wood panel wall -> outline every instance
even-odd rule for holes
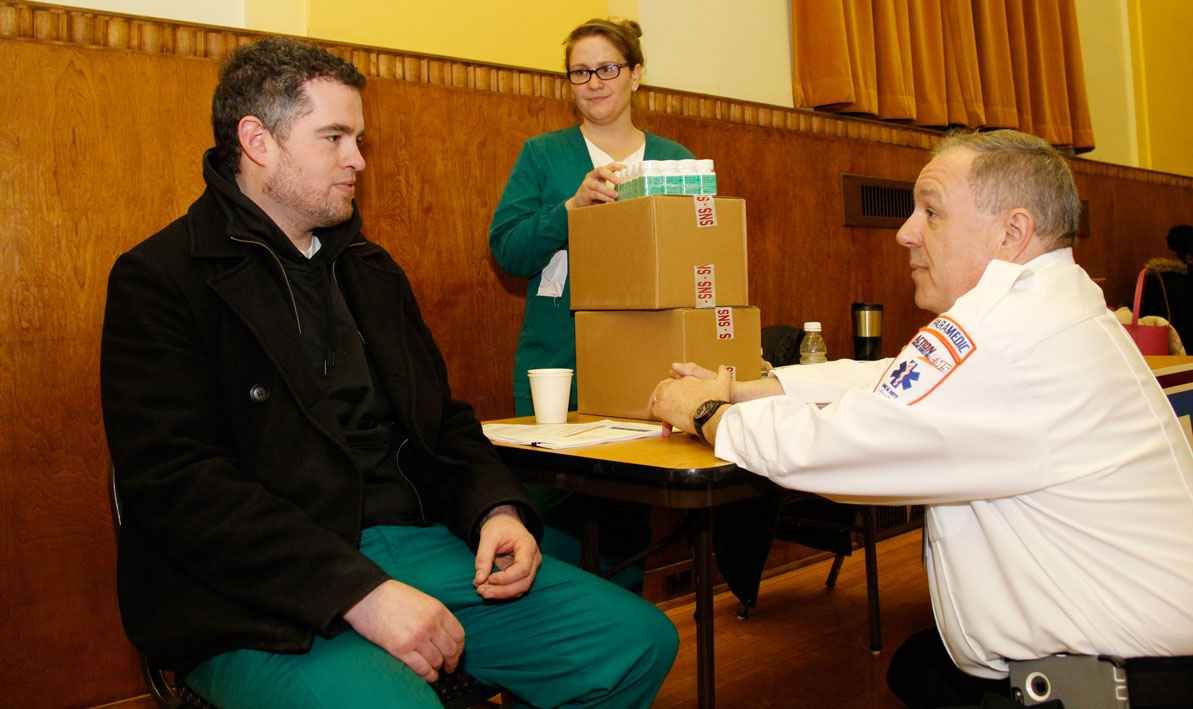
[[[9,68],[0,87],[0,278],[8,295],[0,314],[0,530],[0,706],[89,706],[143,693],[133,654],[120,628],[114,591],[115,551],[104,484],[107,459],[98,394],[98,346],[107,273],[116,256],[181,214],[202,189],[199,156],[211,144],[208,109],[218,61],[230,48],[254,38],[253,33],[0,0],[0,63]],[[335,46],[370,76],[365,102],[368,136],[359,196],[367,231],[405,266],[447,360],[457,394],[473,402],[484,419],[512,414],[511,369],[526,282],[503,275],[488,252],[486,229],[522,140],[572,123],[567,83],[549,74],[349,46]],[[856,299],[885,304],[884,350],[892,355],[928,316],[914,307],[905,254],[890,229],[842,228],[838,182],[841,171],[913,180],[936,136],[924,131],[648,88],[640,92],[642,126],[686,144],[697,156],[715,159],[722,193],[747,199],[752,302],[762,308],[763,324],[823,320],[831,353],[850,353],[849,304]],[[1111,302],[1124,300],[1141,261],[1164,250],[1163,235],[1171,224],[1193,221],[1193,179],[1073,160],[1080,188],[1090,205],[1092,236],[1082,241],[1077,258],[1104,283]]]

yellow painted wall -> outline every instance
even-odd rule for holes
[[[1096,146],[1094,150],[1084,154],[1083,158],[1124,165],[1139,165],[1137,141],[1136,110],[1131,58],[1131,42],[1127,0],[1075,0],[1089,105]]]
[[[245,28],[253,30],[299,36],[308,36],[308,24],[309,0],[242,0],[244,5]]]
[[[484,61],[550,71],[561,71],[563,62],[562,41],[575,26],[592,17],[608,15],[607,0],[521,0],[501,4],[483,0],[456,0],[437,2],[418,0],[307,0],[309,4],[308,34],[312,37],[372,45],[408,51]]]
[[[655,86],[747,100],[787,107],[793,107],[789,0],[751,0],[747,2],[726,2],[722,0],[643,0],[639,5],[639,20],[644,30],[643,39],[647,60],[645,83]]]
[[[60,0],[55,4],[127,14],[229,27],[244,27],[244,0]],[[279,2],[291,2],[294,0],[279,0]]]
[[[75,6],[132,14],[304,36],[551,71],[562,69],[562,39],[573,26],[591,17],[613,15],[637,19],[643,26],[647,66],[644,81],[649,85],[791,107],[789,0],[750,0],[736,3],[714,0],[523,0],[511,4],[473,0],[127,0],[76,0]],[[1193,25],[1193,0],[1075,0],[1096,145],[1087,158],[1193,176],[1193,132],[1186,127],[1193,105],[1187,73],[1193,62],[1193,43],[1186,38]]]
[[[1190,90],[1189,70],[1193,63],[1193,43],[1189,36],[1193,26],[1193,3],[1186,0],[1131,0],[1133,51],[1139,122],[1140,167],[1186,175],[1193,175],[1193,134],[1188,125],[1193,112],[1193,94]]]

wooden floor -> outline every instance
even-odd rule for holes
[[[716,704],[730,709],[799,708],[895,709],[904,706],[886,689],[885,674],[890,655],[909,634],[933,625],[926,578],[921,565],[921,533],[919,529],[879,542],[877,554],[884,652],[873,656],[869,650],[864,563],[860,550],[846,560],[834,589],[824,587],[830,562],[824,561],[763,580],[757,606],[745,622],[735,617],[739,602],[729,591],[714,596],[715,630]],[[685,709],[697,707],[696,690],[694,603],[686,603],[666,611],[680,633],[679,655],[654,704],[654,709]]]
[[[716,706],[729,709],[826,709],[897,709],[902,706],[887,690],[884,677],[891,653],[909,634],[932,625],[926,578],[921,566],[921,534],[918,529],[878,543],[878,565],[884,651],[874,656],[869,651],[863,554],[859,550],[846,560],[834,589],[825,588],[830,561],[818,562],[762,581],[758,605],[744,622],[736,617],[738,601],[729,591],[715,595]],[[694,603],[683,603],[665,611],[678,628],[681,650],[652,708],[657,709],[693,709],[697,706]],[[155,705],[144,695],[106,706],[124,709],[151,709]]]

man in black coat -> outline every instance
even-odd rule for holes
[[[445,367],[403,272],[384,250],[363,238],[354,198],[364,126],[361,93],[366,81],[350,63],[296,39],[266,39],[236,50],[223,66],[213,102],[214,148],[203,156],[206,190],[184,216],[119,258],[111,273],[102,344],[101,379],[105,425],[125,511],[118,557],[118,591],[126,633],[153,662],[182,672],[191,686],[219,706],[439,706],[427,683],[460,667],[536,706],[648,706],[669,668],[678,646],[674,628],[661,612],[631,593],[538,553],[541,523],[515,478],[503,467],[467,403],[452,398]]]

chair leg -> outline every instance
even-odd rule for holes
[[[151,697],[160,709],[170,709],[183,706],[181,699],[167,680],[162,670],[150,665],[148,658],[143,654],[139,653],[141,668]]]
[[[834,588],[845,557],[845,554],[836,554],[833,561],[828,577],[826,580],[825,585],[830,588]]]
[[[870,631],[870,648],[872,653],[877,654],[881,652],[882,646],[876,546],[876,533],[875,506],[861,506],[860,510],[863,526],[863,542],[865,553],[866,576],[868,600],[868,612]]]

